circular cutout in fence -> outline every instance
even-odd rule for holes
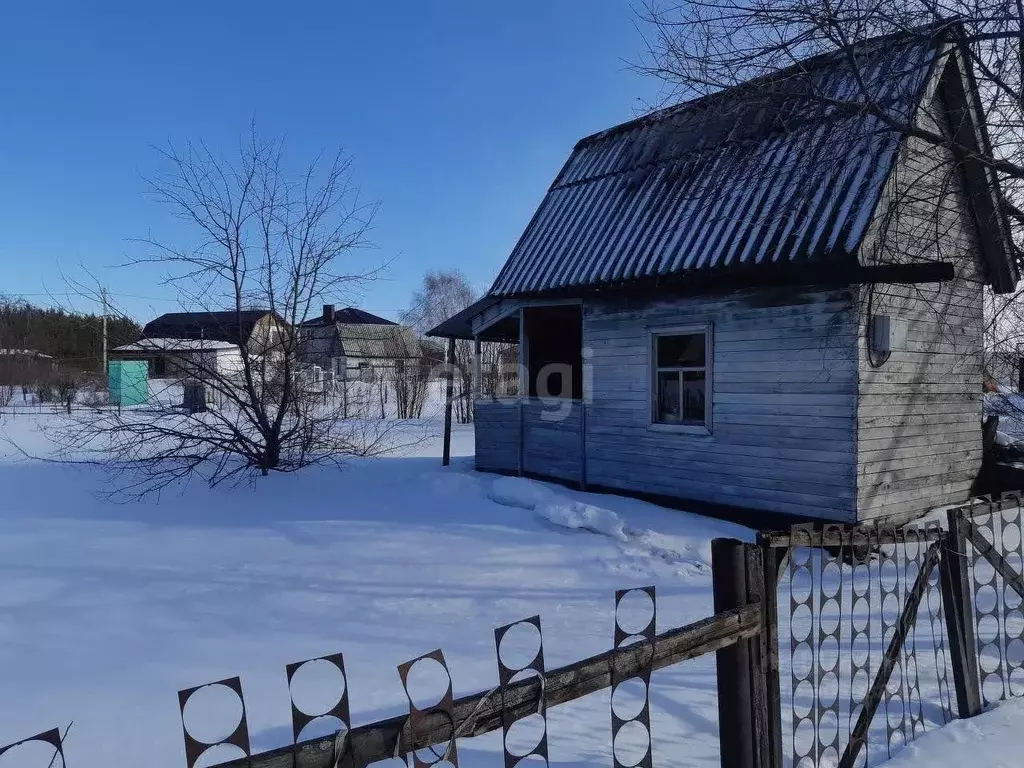
[[[936,649],[935,653],[937,669],[940,675],[945,676],[947,668],[946,663],[945,649]]]
[[[414,707],[420,710],[428,710],[437,706],[444,698],[450,685],[450,679],[444,666],[434,659],[428,658],[422,658],[415,662],[408,672],[406,683],[406,688],[409,698],[412,702]]]
[[[980,643],[987,644],[995,643],[998,635],[998,621],[995,616],[991,615],[981,617],[977,624],[977,638]]]
[[[869,656],[870,648],[870,642],[867,634],[861,634],[855,638],[851,648],[851,659],[854,665],[860,667],[866,665]]]
[[[882,562],[880,566],[880,583],[884,592],[891,592],[895,590],[898,583],[898,569],[895,561],[891,559],[887,559]]]
[[[905,535],[904,554],[908,561],[913,561],[917,559],[922,550],[920,534],[916,529],[910,528],[905,530]]]
[[[199,689],[192,693],[185,706],[183,716],[184,727],[192,738],[202,743],[211,744],[222,741],[233,734],[241,722],[243,710],[242,702],[236,692],[224,685],[214,684]]]
[[[791,600],[795,603],[801,604],[809,602],[811,597],[812,583],[812,575],[809,567],[802,567],[791,572],[790,591]]]
[[[988,584],[994,581],[995,573],[994,569],[988,561],[983,557],[977,557],[973,560],[971,569],[973,573],[975,584],[980,585]]]
[[[794,733],[794,748],[795,756],[801,756],[811,754],[815,744],[815,730],[814,725],[811,719],[807,718],[800,721],[796,726]]]
[[[336,734],[340,731],[347,730],[347,726],[338,718],[331,716],[323,716],[312,719],[300,732],[298,741],[316,739]]]
[[[332,662],[321,659],[306,662],[296,669],[290,684],[290,688],[293,702],[297,709],[310,716],[323,715],[336,706],[344,695],[346,682],[341,670]]]
[[[613,690],[611,706],[616,716],[623,720],[633,720],[639,716],[647,700],[647,686],[641,678],[630,678],[618,684]]]
[[[840,607],[836,599],[828,599],[821,605],[819,613],[819,625],[820,631],[826,634],[834,634],[837,630],[842,617]]]
[[[866,669],[860,669],[851,677],[851,699],[854,701],[863,701],[868,692],[869,686],[869,677]]]
[[[506,737],[505,746],[509,753],[517,757],[522,757],[537,751],[545,734],[545,720],[541,715],[536,713],[520,719],[510,726]]]
[[[901,727],[906,714],[902,695],[898,693],[893,693],[885,706],[886,716],[889,728],[894,729]]]
[[[833,672],[827,672],[821,676],[818,685],[818,702],[821,707],[830,707],[836,702],[839,692],[839,681],[837,675]]]
[[[867,597],[859,597],[854,602],[851,612],[851,619],[853,628],[858,632],[862,632],[867,629],[870,617],[870,606]]]
[[[512,670],[519,670],[532,664],[536,658],[541,648],[541,636],[536,626],[528,622],[521,622],[510,627],[504,634],[499,644],[498,654],[502,664]]]
[[[791,672],[795,679],[800,680],[809,678],[813,667],[813,652],[809,643],[805,642],[799,644],[792,650],[791,665]]]
[[[1024,666],[1024,640],[1018,637],[1007,643],[1006,650],[1006,658],[1008,666],[1017,667]]]
[[[890,754],[894,756],[904,748],[906,739],[901,725],[895,730],[892,733],[889,738]]]
[[[1002,679],[997,674],[988,674],[983,676],[984,678],[982,685],[982,693],[986,703],[994,703],[1002,700],[1004,696],[1004,688]]]
[[[886,691],[892,696],[897,696],[901,694],[903,681],[903,672],[901,662],[896,662],[892,669],[889,680],[886,686]]]
[[[792,566],[798,568],[809,564],[811,558],[812,548],[808,546],[810,542],[810,537],[809,533],[801,531],[791,531],[791,547],[790,554]]]
[[[920,567],[918,563],[912,560],[908,560],[905,567],[904,582],[908,591],[918,578]]]
[[[629,635],[640,635],[647,629],[654,617],[655,606],[650,596],[642,590],[634,589],[624,594],[618,603],[616,609],[615,619],[619,627]]]
[[[823,594],[827,597],[836,597],[842,584],[842,570],[840,564],[836,561],[830,561],[823,566],[820,578],[820,587]]]
[[[896,594],[890,593],[883,598],[882,605],[882,620],[885,625],[893,625],[898,620],[900,613],[900,605],[899,600]]]
[[[614,739],[613,747],[615,758],[624,766],[635,766],[645,757],[650,745],[650,739],[648,731],[642,724],[636,721],[632,721],[622,725]]]
[[[978,653],[979,665],[984,673],[995,673],[999,668],[1001,661],[1000,650],[997,644],[990,643],[983,646]]]
[[[839,657],[839,647],[838,640],[834,637],[824,637],[819,644],[818,653],[818,663],[821,670],[832,670],[838,665]]]
[[[1024,696],[1024,668],[1018,667],[1012,670],[1009,677],[1009,682],[1010,694],[1015,697],[1019,697]]]
[[[1010,613],[1018,613],[1022,602],[1020,596],[1012,586],[1004,583],[1003,590],[1003,602],[1006,611]],[[1021,565],[1015,565],[1014,569],[1017,573],[1022,571]]]
[[[908,688],[912,689],[916,688],[918,683],[917,676],[917,663],[914,656],[908,654],[904,664]]]
[[[814,689],[812,683],[808,680],[802,680],[796,687],[793,694],[792,701],[793,711],[797,717],[802,718],[809,716],[811,709],[814,704]]]
[[[790,622],[790,628],[791,636],[794,640],[799,641],[805,640],[809,637],[812,627],[812,614],[809,605],[800,605],[792,611]]]
[[[237,747],[227,744],[218,744],[206,750],[197,760],[195,764],[195,768],[213,768],[227,762],[239,759],[244,757],[244,751]]]
[[[822,712],[818,727],[818,741],[821,746],[833,744],[838,736],[839,721],[838,714],[833,710]],[[825,766],[829,763],[823,763]]]
[[[1019,526],[1015,523],[1004,526],[1001,537],[1003,552],[1012,552],[1018,549],[1021,542],[1021,535]]]
[[[30,741],[11,749],[0,756],[0,768],[51,768],[51,760],[53,768],[64,768],[59,755],[53,746],[47,743],[39,741]]]
[[[977,611],[982,614],[989,614],[995,611],[997,603],[997,596],[996,591],[993,585],[986,585],[978,588],[976,592],[975,603]]]

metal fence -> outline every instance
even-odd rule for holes
[[[535,616],[495,629],[497,686],[455,699],[444,653],[439,649],[400,664],[396,671],[410,704],[406,714],[352,728],[344,657],[338,654],[286,665],[285,674],[291,695],[292,745],[256,754],[252,753],[241,681],[236,677],[179,691],[187,768],[194,768],[208,750],[230,744],[242,756],[217,768],[361,768],[377,761],[400,758],[413,768],[458,764],[459,741],[500,730],[506,768],[526,759],[548,762],[548,710],[602,689],[613,689],[608,719],[613,768],[654,768],[649,706],[651,672],[716,651],[721,764],[730,768],[807,768],[874,765],[890,758],[923,733],[959,717],[970,717],[1006,697],[1024,695],[1024,525],[1020,496],[981,499],[947,512],[944,521],[902,526],[797,525],[787,532],[759,534],[756,545],[723,538],[711,542],[715,615],[657,635],[655,587],[618,591],[610,650],[556,669],[546,668],[541,617]],[[194,695],[216,685],[237,697],[241,714],[225,739],[211,744],[195,737],[186,726],[185,710]],[[337,701],[323,712],[306,712],[296,705],[292,684],[299,670],[313,662],[333,664],[341,678]],[[446,679],[429,706],[418,704],[408,689],[411,670],[424,663],[439,665]],[[510,663],[501,650],[506,635],[525,627],[537,640],[528,662]],[[0,749],[0,754],[30,741],[52,747],[54,765],[65,765],[62,733],[53,730]],[[640,684],[644,699],[626,715],[616,708],[616,691],[626,682]],[[527,748],[509,746],[509,732],[524,719],[533,721],[536,738]],[[622,736],[640,729],[647,746],[627,760],[618,746]],[[623,602],[636,597],[650,607],[645,620],[621,621]],[[332,717],[336,729],[328,736],[305,738],[308,726]]]

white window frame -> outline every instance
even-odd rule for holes
[[[649,403],[649,430],[681,433],[706,436],[712,434],[713,416],[712,410],[713,396],[713,366],[714,354],[713,323],[708,323],[680,326],[648,327],[648,384],[650,396]],[[705,405],[704,424],[677,424],[657,421],[657,381],[659,368],[657,362],[657,341],[660,336],[693,335],[703,334],[705,339]]]

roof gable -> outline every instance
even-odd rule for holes
[[[267,315],[275,315],[269,310],[255,309],[257,310],[190,312],[166,313],[146,324],[143,330],[143,336],[147,338],[200,339],[223,341],[238,344],[246,343],[256,324]]]
[[[902,139],[871,114],[828,107],[812,91],[849,101],[858,86],[843,58],[826,54],[773,76],[659,112],[584,139],[576,146],[491,288],[490,296],[520,295],[615,285],[638,280],[660,281],[711,270],[781,265],[791,269],[805,263],[854,262]],[[906,120],[913,114],[945,44],[942,37],[910,36],[865,42],[859,62],[867,89],[893,116]]]

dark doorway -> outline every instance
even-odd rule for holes
[[[523,310],[529,388],[528,392],[531,397],[556,397],[582,399],[582,319],[581,306],[577,304],[568,306],[528,307]]]

